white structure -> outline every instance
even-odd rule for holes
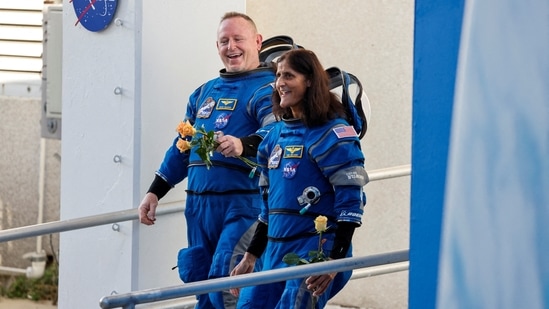
[[[166,148],[174,137],[174,129],[184,113],[188,94],[203,81],[214,76],[221,66],[215,47],[217,25],[223,13],[230,10],[245,11],[244,0],[218,1],[139,1],[119,1],[115,21],[102,32],[91,32],[76,23],[77,17],[71,3],[65,0],[63,12],[63,107],[61,209],[61,220],[65,220],[137,207],[153,176]],[[184,246],[186,241],[184,221],[182,216],[160,217],[155,227],[138,227],[136,222],[124,222],[60,234],[60,267],[59,308],[98,308],[99,299],[114,292],[121,292],[180,283],[177,272],[172,270],[178,249]],[[182,191],[175,190],[162,201],[182,202]]]

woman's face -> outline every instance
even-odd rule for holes
[[[287,64],[286,60],[281,60],[277,65],[276,82],[275,87],[281,99],[280,104],[281,108],[291,108],[294,117],[298,118],[301,112],[301,108],[300,104],[304,97],[310,83],[306,76],[295,71]]]

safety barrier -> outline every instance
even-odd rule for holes
[[[2,242],[49,234],[54,233],[67,231],[120,222],[138,219],[138,214],[135,208],[126,210],[85,217],[61,221],[57,221],[15,228],[0,231],[0,242]],[[411,171],[411,165],[402,165],[389,168],[368,171],[370,181],[374,181],[399,177],[410,175]],[[184,211],[184,206],[179,203],[171,205],[162,205],[157,208],[157,216],[180,212]]]
[[[388,274],[408,270],[409,268],[409,261],[403,261],[376,266],[372,266],[361,269],[354,269],[350,280],[353,280]],[[152,308],[167,308],[190,309],[194,309],[197,302],[196,296],[194,295],[186,296],[162,295],[162,299],[167,299],[165,300],[156,299],[154,300],[150,299]],[[113,302],[110,298],[105,297],[104,299],[100,300],[100,306],[111,306],[115,305],[114,302],[126,302],[119,299]],[[162,293],[162,288],[157,291],[152,292],[152,294]],[[149,308],[149,306],[142,302],[143,308]],[[131,306],[127,302],[124,306]],[[102,301],[105,304],[101,304]]]
[[[312,275],[316,275],[334,272],[341,272],[360,268],[376,266],[394,263],[404,262],[409,260],[409,254],[408,250],[391,252],[363,257],[353,257],[319,263],[316,263],[259,272],[236,276],[213,279],[190,283],[169,287],[151,289],[103,297],[100,301],[100,305],[102,309],[115,308],[134,309],[136,304],[141,304],[155,302],[182,297],[193,295],[199,295],[211,292],[254,285],[264,284],[306,277]]]
[[[126,221],[138,219],[138,213],[136,209],[132,209],[108,213],[80,218],[60,221],[56,221],[40,224],[21,227],[0,231],[0,242],[8,241],[48,234],[73,230]],[[156,214],[159,216],[174,213],[180,213],[184,211],[184,206],[180,204],[166,205],[158,206]]]

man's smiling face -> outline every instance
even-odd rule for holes
[[[225,67],[227,72],[240,72],[252,70],[259,66],[259,51],[261,47],[262,38],[257,32],[252,24],[248,21],[241,17],[232,17],[221,22],[218,31],[217,46],[219,55]]]

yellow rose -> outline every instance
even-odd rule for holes
[[[188,141],[184,140],[180,138],[179,138],[177,143],[176,146],[180,151],[180,152],[184,152],[190,149],[191,147],[191,143]]]
[[[316,232],[322,232],[326,231],[327,227],[327,221],[328,221],[327,217],[320,215],[321,216],[317,216],[315,220],[314,220]]]
[[[192,126],[188,120],[184,122],[182,120],[177,127],[176,130],[182,137],[193,136],[196,134],[196,129]]]

